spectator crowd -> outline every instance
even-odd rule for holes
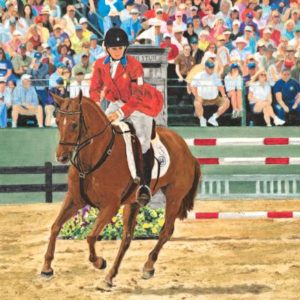
[[[261,115],[266,126],[286,124],[293,117],[296,125],[300,123],[300,1],[296,0],[159,0],[86,0],[82,1],[32,0],[0,0],[0,128],[7,127],[7,116],[11,109],[12,127],[17,127],[20,115],[36,115],[38,127],[55,126],[55,104],[50,94],[55,93],[63,97],[76,97],[81,90],[84,96],[89,97],[89,85],[94,62],[107,54],[100,41],[110,27],[120,27],[126,32],[132,44],[146,44],[168,49],[168,77],[173,79],[177,97],[177,105],[182,105],[185,97],[193,101],[197,118],[200,126],[219,126],[218,120],[225,113],[230,113],[231,119],[240,119],[244,111],[253,115]],[[205,110],[209,105],[215,109],[209,117],[205,117]],[[246,100],[242,101],[244,95]]]

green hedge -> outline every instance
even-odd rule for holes
[[[65,223],[60,233],[60,238],[81,240],[86,238],[91,231],[99,211],[97,209],[87,206],[79,211],[75,217]],[[137,225],[134,234],[134,239],[157,238],[164,223],[164,209],[158,209],[155,210],[148,207],[142,207],[137,218]],[[113,217],[111,223],[106,226],[100,237],[101,240],[115,240],[122,239],[123,225],[123,208],[122,206],[115,217]]]

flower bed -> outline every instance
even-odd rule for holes
[[[66,223],[64,225],[60,233],[60,238],[67,239],[76,239],[78,240],[85,239],[91,231],[94,225],[94,223],[98,214],[98,209],[87,206],[78,211],[77,215]],[[140,239],[157,238],[164,223],[164,209],[158,209],[155,210],[148,207],[142,207],[137,218],[137,223],[134,234],[134,239]],[[107,225],[99,238],[101,240],[115,240],[122,239],[123,227],[123,208],[122,206],[115,217],[113,217],[111,223]]]

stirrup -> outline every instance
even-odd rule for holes
[[[136,192],[136,200],[140,205],[142,207],[148,204],[150,201],[152,197],[151,193],[151,189],[146,185],[140,185]],[[144,193],[140,194],[140,192],[142,188],[145,188],[147,190],[148,194]]]

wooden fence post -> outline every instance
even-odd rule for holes
[[[50,162],[45,162],[45,185],[46,199],[46,203],[52,203],[53,199],[52,186],[52,163]]]

